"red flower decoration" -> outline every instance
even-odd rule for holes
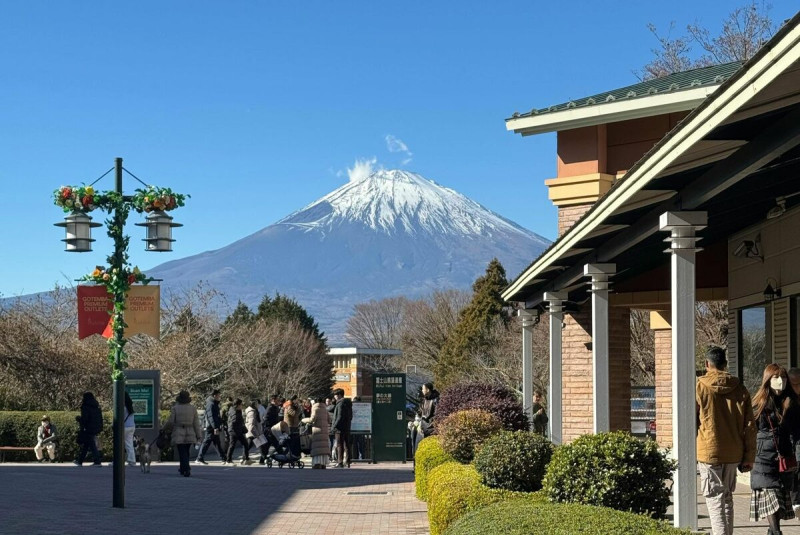
[[[62,195],[64,199],[68,199],[71,197],[72,193],[72,192],[71,188],[67,187],[64,187],[62,191]]]
[[[135,283],[136,281],[136,275],[134,274],[130,274],[128,277],[128,283],[131,284]]]

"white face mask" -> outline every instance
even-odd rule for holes
[[[770,387],[777,392],[782,392],[785,386],[785,380],[781,377],[773,377],[770,381]]]

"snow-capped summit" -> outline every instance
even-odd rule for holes
[[[394,296],[418,297],[437,289],[455,288],[468,289],[494,256],[502,262],[510,276],[516,275],[549,244],[547,240],[494,213],[459,193],[411,172],[399,170],[382,170],[349,182],[302,209],[259,231],[220,249],[166,263],[147,271],[149,275],[163,279],[166,286],[187,286],[203,279],[225,294],[231,303],[241,300],[255,306],[264,295],[279,292],[293,297],[313,315],[333,343],[342,342],[345,325],[354,305],[368,300]]]
[[[373,230],[389,234],[402,232],[412,235],[423,233],[430,235],[482,235],[488,237],[500,229],[510,232],[519,232],[534,237],[535,235],[494,213],[456,191],[442,186],[417,174],[401,170],[379,170],[361,179],[349,182],[313,203],[281,220],[276,224],[294,226],[307,230],[330,230],[343,221],[360,222]]]

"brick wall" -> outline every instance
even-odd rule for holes
[[[660,329],[655,331],[655,366],[656,410],[657,442],[662,447],[671,447],[673,435],[672,430],[672,408],[671,367],[672,363],[671,344],[671,329]]]
[[[570,442],[581,435],[593,432],[593,365],[591,343],[591,312],[590,303],[585,303],[579,312],[566,314],[564,318],[565,327],[562,331],[563,442]],[[630,322],[629,309],[612,307],[609,310],[609,322],[610,422],[612,430],[630,430]]]
[[[583,205],[564,206],[558,208],[558,237],[562,236],[575,222],[593,206],[593,204],[581,204]]]
[[[611,430],[631,430],[631,374],[630,329],[630,309],[621,307],[609,307],[609,323],[610,327],[609,338],[610,414],[610,422]]]

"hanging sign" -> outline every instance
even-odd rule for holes
[[[104,330],[109,322],[111,312],[113,305],[105,286],[101,285],[79,285],[77,289],[78,323],[78,328],[79,340],[95,334],[103,334]]]
[[[124,314],[124,320],[127,325],[124,332],[125,338],[141,333],[157,338],[160,336],[160,286],[144,285],[146,286],[132,286],[126,296],[126,308]],[[108,339],[113,335],[111,317],[106,320],[105,330],[101,334]]]

